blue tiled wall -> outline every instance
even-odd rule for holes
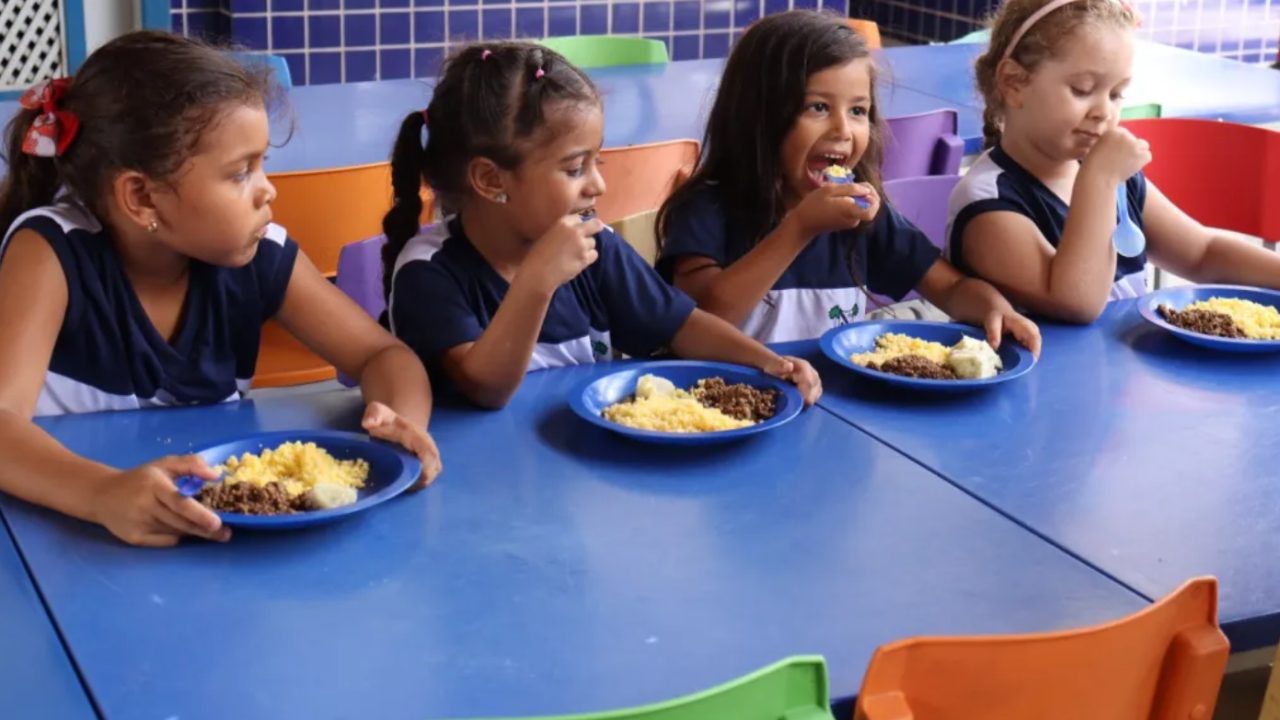
[[[1271,63],[1276,57],[1280,36],[1280,25],[1274,18],[1275,0],[1133,0],[1133,4],[1144,19],[1139,36],[1150,40],[1251,63]],[[852,16],[873,19],[880,25],[882,34],[911,42],[947,42],[984,26],[984,21],[1000,3],[996,0],[853,0]]]
[[[174,31],[231,42],[285,57],[295,85],[434,76],[444,56],[456,45],[479,39],[528,38],[582,34],[640,35],[664,41],[673,60],[725,57],[733,40],[758,17],[794,8],[825,8],[845,16],[850,0],[171,0]]]

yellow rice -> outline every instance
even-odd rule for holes
[[[904,355],[916,355],[946,366],[951,349],[939,343],[925,340],[898,333],[886,333],[876,338],[876,346],[873,351],[851,355],[851,360],[856,364],[864,367],[870,364],[881,364],[896,357]]]
[[[1230,316],[1239,329],[1249,338],[1260,340],[1280,340],[1280,312],[1274,307],[1236,298],[1211,297],[1209,300],[1196,302],[1187,306],[1182,310],[1202,310],[1220,313]]]
[[[616,423],[638,429],[666,432],[689,433],[729,430],[751,426],[752,422],[731,417],[717,409],[709,408],[701,404],[686,391],[677,390],[674,396],[651,396],[613,404],[601,411],[604,418]]]
[[[363,487],[369,472],[369,463],[362,459],[338,460],[314,443],[286,442],[274,449],[265,449],[258,454],[245,453],[238,458],[234,456],[227,459],[219,469],[224,471],[224,482],[248,482],[260,486],[279,481],[291,496],[301,495],[320,483],[330,483],[358,489]]]

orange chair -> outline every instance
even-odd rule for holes
[[[607,185],[607,193],[599,199],[596,206],[597,216],[606,223],[660,207],[673,189],[689,176],[697,160],[700,145],[696,140],[685,139],[642,145],[604,149],[601,154],[602,165],[600,171]]]
[[[1229,652],[1229,643],[1217,625],[1217,581],[1212,577],[1195,578],[1162,600],[1126,618],[1092,628],[1053,633],[997,637],[921,638],[892,643],[877,650],[867,671],[854,713],[855,720],[1081,720],[1211,720]]]
[[[388,161],[366,165],[320,170],[278,173],[268,176],[279,192],[272,208],[275,221],[282,225],[320,271],[328,277],[336,276],[338,256],[343,245],[381,232],[381,219],[391,204],[390,167]],[[336,370],[275,323],[264,324],[260,350],[253,387],[277,387],[329,380],[336,376]],[[432,216],[433,198],[424,187],[424,222]]]
[[[1153,160],[1144,170],[1148,178],[1181,209],[1205,225],[1224,228],[1260,237],[1271,242],[1280,241],[1280,207],[1274,200],[1280,193],[1280,132],[1251,126],[1205,120],[1164,118],[1125,121],[1124,126],[1151,144]]]
[[[882,45],[880,31],[877,23],[873,21],[853,18],[848,18],[846,21],[852,29],[863,37],[870,49],[880,49]]]

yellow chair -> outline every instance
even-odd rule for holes
[[[331,278],[336,275],[339,253],[345,244],[380,233],[382,218],[391,205],[390,163],[381,163],[321,170],[278,173],[268,176],[279,193],[272,206],[274,220],[285,228],[322,274]],[[336,376],[336,370],[275,323],[270,321],[264,325],[253,387],[277,387],[329,380]],[[423,222],[430,219],[433,209],[433,199],[428,189],[421,190],[424,201]]]
[[[848,18],[846,21],[850,27],[864,38],[869,48],[874,50],[882,47],[881,37],[877,22],[872,21],[852,18]]]
[[[657,257],[657,236],[656,229],[657,209],[650,209],[610,222],[609,225],[651,266],[655,264]]]

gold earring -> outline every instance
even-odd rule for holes
[[[151,233],[155,233],[158,229],[159,226],[157,220],[152,219],[147,227],[147,231]]]

